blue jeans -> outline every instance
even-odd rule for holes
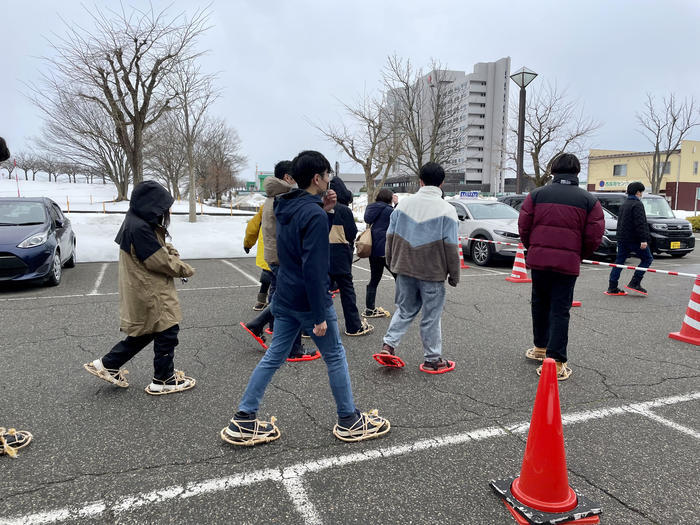
[[[442,356],[441,327],[441,316],[445,301],[445,285],[443,281],[424,281],[398,273],[396,278],[395,301],[397,309],[393,315],[383,342],[395,348],[398,344],[412,322],[422,308],[423,313],[420,325],[420,334],[423,345],[425,361],[436,361]]]
[[[286,308],[273,301],[272,308],[275,320],[274,336],[270,346],[254,370],[238,407],[238,411],[253,414],[257,412],[266,389],[273,376],[286,360],[289,355],[295,340],[299,336],[302,329],[311,336],[321,353],[327,367],[331,390],[335,400],[339,419],[351,417],[356,414],[345,351],[340,339],[335,309],[331,305],[327,310],[326,315],[327,329],[325,337],[319,337],[313,334],[313,314],[309,312],[300,312]]]
[[[639,267],[648,268],[654,260],[650,248],[648,247],[642,250],[639,243],[626,243],[618,242],[617,249],[617,256],[615,262],[617,264],[625,264],[626,259],[633,253],[641,260]],[[622,268],[612,268],[609,279],[610,283],[614,283],[616,286],[622,271]],[[640,283],[646,272],[638,270],[634,272],[633,279]]]

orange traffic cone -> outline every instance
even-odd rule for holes
[[[463,252],[462,241],[460,236],[459,241],[458,250],[460,261],[460,269],[468,269],[469,267],[465,262]]]
[[[519,477],[489,482],[491,486],[501,498],[517,523],[524,525],[532,523],[545,524],[599,524],[600,507],[588,500],[569,486],[568,481],[555,361],[547,357],[544,362],[533,409],[527,442]]]
[[[511,275],[505,280],[516,283],[530,283],[533,281],[528,278],[524,254],[525,249],[522,243],[519,243],[514,262]]]
[[[700,276],[698,276],[695,281],[686,312],[680,332],[669,333],[669,337],[680,341],[696,345],[700,345]]]

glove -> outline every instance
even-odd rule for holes
[[[244,250],[246,254],[249,254],[250,250],[250,248],[249,247],[245,247],[244,245]]]
[[[451,276],[448,279],[448,284],[453,287],[456,287],[459,281]]]

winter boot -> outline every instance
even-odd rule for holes
[[[268,305],[267,300],[267,293],[258,293],[257,296],[257,301],[253,308],[253,310],[257,311],[261,311]]]
[[[628,289],[638,293],[645,296],[648,295],[648,291],[641,286],[641,279],[637,278],[638,277],[633,277],[629,284],[624,287]]]
[[[603,292],[607,295],[614,296],[623,296],[627,295],[627,293],[620,289],[619,289],[617,281],[610,281],[609,284],[608,290],[605,292]]]

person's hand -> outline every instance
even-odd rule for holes
[[[397,204],[399,199],[398,200],[398,196],[395,192],[392,197],[392,204]]]
[[[642,249],[646,249],[648,247],[648,243],[647,242],[643,242],[640,244],[640,248]]]
[[[180,277],[185,277],[185,278],[193,276],[195,273],[195,268],[185,263],[180,273]]]
[[[323,198],[323,209],[327,212],[333,209],[337,201],[337,193],[333,190],[328,190]]]
[[[448,284],[453,287],[456,287],[458,283],[458,281],[451,276],[449,277],[448,278]]]
[[[244,245],[244,250],[246,254],[249,254],[250,250],[250,248],[249,247],[245,247]]]
[[[315,336],[321,337],[325,336],[327,329],[327,325],[326,321],[323,321],[322,323],[314,325],[313,332]]]

